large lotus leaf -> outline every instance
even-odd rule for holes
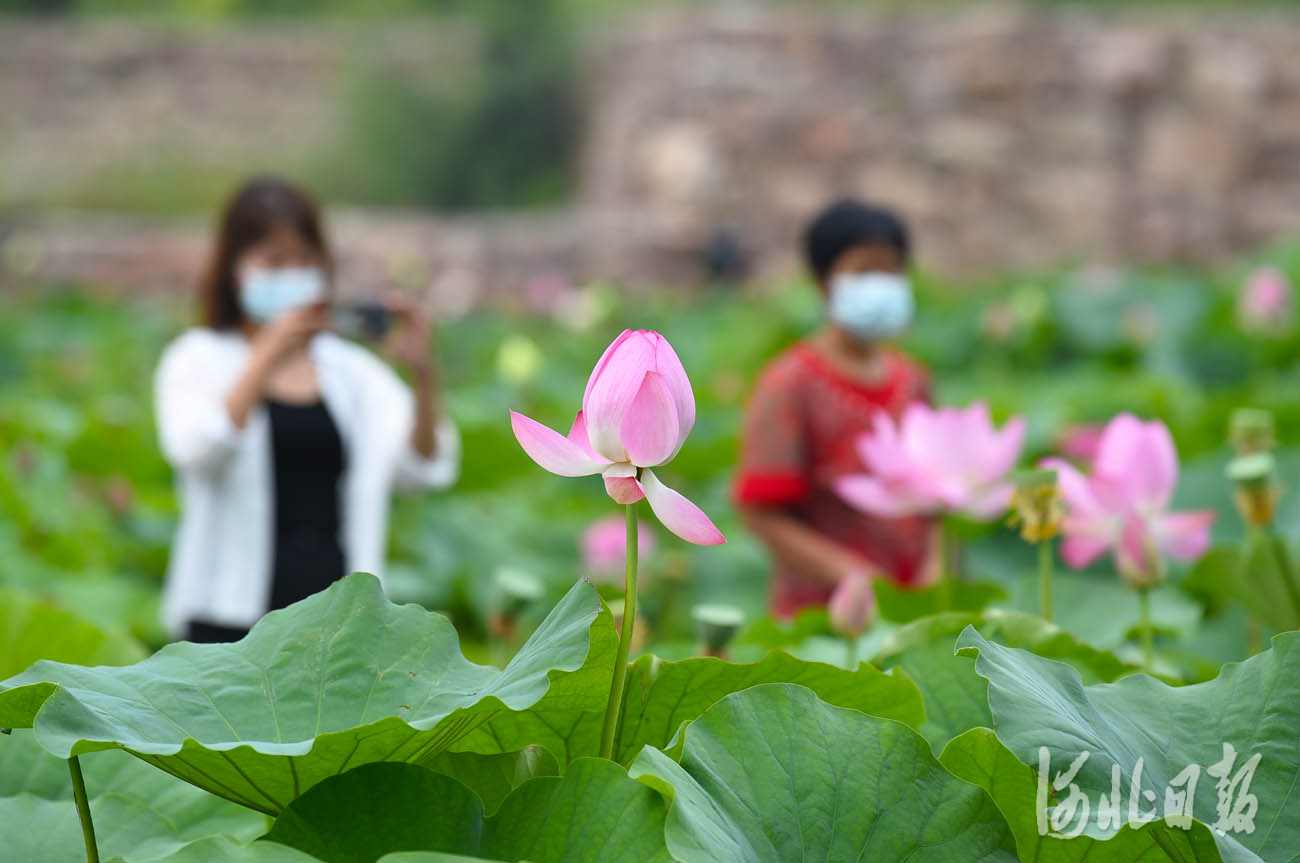
[[[433,757],[421,761],[421,766],[457,779],[477,795],[483,802],[486,814],[492,815],[512,791],[527,780],[543,776],[560,776],[560,767],[552,753],[541,745],[531,745],[521,751],[495,754],[444,751]]]
[[[145,860],[116,857],[109,859],[106,863],[325,863],[319,858],[293,848],[265,840],[244,844],[225,837],[209,837],[188,844],[170,854]],[[399,852],[384,856],[379,863],[491,863],[480,858],[436,852]]]
[[[1006,598],[1006,592],[1001,586],[987,582],[951,580],[947,585],[938,585],[922,590],[899,588],[882,579],[876,583],[875,590],[881,619],[902,623],[948,611],[979,611],[992,602]]]
[[[953,654],[952,647],[959,633],[968,625],[975,625],[986,635],[1066,661],[1081,669],[1092,680],[1110,680],[1130,669],[1112,655],[1083,644],[1053,624],[1030,614],[1002,609],[986,609],[980,613],[954,612],[916,620],[895,630],[886,639],[872,661],[884,668],[899,668],[915,681],[924,696],[926,719],[920,730],[938,752],[949,739],[971,728],[991,725],[986,681],[976,674],[972,658]]]
[[[1223,859],[1206,824],[1195,822],[1189,831],[1157,821],[1138,828],[1127,825],[1106,842],[1087,834],[1068,839],[1042,834],[1039,828],[1036,771],[1021,762],[999,742],[991,728],[975,728],[953,739],[944,749],[940,761],[953,774],[986,789],[1014,831],[1020,860],[1049,860],[1055,863],[1217,863]]]
[[[248,842],[266,830],[266,817],[208,794],[158,770],[122,751],[109,751],[80,758],[92,815],[97,829],[97,845],[104,856],[122,855],[131,862],[165,854],[200,836],[227,835]],[[84,859],[84,847],[67,762],[44,752],[28,730],[17,730],[10,736],[0,736],[0,847],[3,859],[17,861],[59,861]]]
[[[296,849],[268,841],[257,841],[247,844],[235,841],[227,837],[207,837],[190,843],[170,853],[150,858],[134,858],[111,857],[106,863],[323,863],[319,859]],[[443,863],[443,860],[430,860],[429,863]],[[458,858],[447,858],[448,863]],[[69,856],[68,861],[76,859]]]
[[[670,852],[683,863],[873,860],[950,861],[1014,861],[1014,840],[1007,825],[986,792],[949,774],[940,766],[923,737],[901,723],[826,704],[805,687],[771,683],[726,696],[687,728],[680,761],[648,746],[632,765],[630,773],[663,793],[671,804],[665,833]]]
[[[1115,577],[1058,571],[1053,582],[1054,622],[1067,632],[1082,641],[1104,650],[1117,650],[1127,641],[1137,642],[1140,631],[1140,605],[1138,594]],[[1192,634],[1199,624],[1203,611],[1200,605],[1180,591],[1176,585],[1167,583],[1150,590],[1152,624],[1158,636],[1180,637]],[[1012,598],[1006,605],[1028,613],[1037,613],[1040,604],[1037,575],[1027,575],[1012,583]]]
[[[40,744],[59,757],[119,746],[203,789],[272,815],[311,786],[352,766],[379,761],[414,761],[440,753],[491,717],[528,708],[545,699],[554,674],[581,669],[598,632],[613,628],[592,586],[580,582],[570,590],[504,670],[476,665],[462,657],[453,625],[445,618],[418,607],[389,604],[374,576],[358,573],[291,607],[266,615],[246,638],[232,645],[176,643],[138,664],[122,668],[89,668],[44,662],[0,685],[0,725],[34,727]],[[608,693],[608,665],[579,676],[590,685],[585,692],[568,689],[564,703],[596,710]]]
[[[628,764],[646,744],[665,749],[684,724],[692,721],[725,695],[764,683],[796,683],[811,689],[826,702],[919,726],[925,717],[918,687],[902,675],[887,675],[865,662],[854,672],[821,663],[807,662],[776,651],[753,664],[734,664],[703,656],[669,663],[651,655],[642,655],[630,666],[624,693],[624,708],[615,743],[615,759]],[[515,749],[529,742],[537,742],[568,758],[597,753],[604,706],[600,712],[533,711],[527,716],[510,716],[488,723],[466,738],[462,746],[486,752]]]
[[[629,778],[624,770],[608,760],[583,758],[570,765],[564,777],[546,777],[525,782],[507,797],[496,815],[485,819],[481,800],[459,781],[414,765],[386,763],[366,765],[320,783],[288,806],[265,838],[301,850],[330,863],[371,863],[389,851],[428,851],[472,855],[493,860],[530,860],[536,863],[582,860],[636,863],[670,862],[664,842],[665,805],[659,794]]]
[[[797,612],[793,618],[788,620],[769,616],[763,616],[747,624],[736,637],[733,644],[755,645],[770,650],[783,648],[799,644],[816,635],[831,635],[827,608],[820,606],[809,606]]]
[[[1110,652],[1096,648],[1078,639],[1059,626],[1034,614],[1002,608],[991,608],[975,613],[948,613],[920,619],[899,628],[888,636],[872,660],[883,665],[891,664],[894,658],[910,648],[940,640],[947,640],[950,645],[967,625],[973,625],[984,635],[1005,644],[1029,650],[1037,655],[1060,660],[1073,666],[1090,682],[1108,682],[1136,670],[1137,666],[1123,662]]]
[[[1300,722],[1300,632],[1275,636],[1272,649],[1241,663],[1225,665],[1217,679],[1198,684],[1172,688],[1146,675],[1132,675],[1115,683],[1085,686],[1074,668],[984,640],[975,630],[966,630],[957,646],[978,653],[975,670],[989,681],[989,698],[997,735],[1022,763],[1038,765],[1040,747],[1047,747],[1056,775],[1087,751],[1074,781],[1093,803],[1094,820],[1099,794],[1111,794],[1112,766],[1118,766],[1127,801],[1134,798],[1141,813],[1165,814],[1171,781],[1191,768],[1198,778],[1192,798],[1192,815],[1226,831],[1216,838],[1224,859],[1295,860],[1300,849],[1300,749],[1297,744]],[[1249,824],[1221,822],[1223,801],[1228,815],[1254,804]],[[1141,758],[1137,797],[1127,790]],[[1227,775],[1218,781],[1210,768]],[[1241,786],[1251,774],[1248,789]],[[1229,792],[1221,802],[1219,791]]]
[[[143,648],[126,634],[103,629],[72,612],[15,589],[0,588],[0,679],[17,674],[39,660],[46,659],[90,665],[125,665],[139,661],[147,655]]]
[[[1255,530],[1247,538],[1244,549],[1220,547],[1198,562],[1188,577],[1191,587],[1215,600],[1233,600],[1249,610],[1264,627],[1269,634],[1294,630],[1300,625],[1300,582],[1297,578],[1293,551],[1282,536]]]

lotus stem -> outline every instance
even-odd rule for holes
[[[1052,621],[1052,590],[1053,568],[1053,550],[1051,540],[1044,540],[1038,544],[1041,615],[1047,621]]]
[[[852,671],[857,669],[859,662],[859,650],[858,637],[846,637],[846,656],[848,669]]]
[[[612,760],[614,740],[621,714],[628,659],[636,618],[638,543],[637,503],[626,505],[627,532],[626,545],[626,578],[624,607],[621,634],[617,650],[610,691],[604,722],[600,747],[600,757]]]
[[[1143,652],[1143,671],[1151,675],[1154,663],[1153,633],[1150,611],[1149,587],[1141,587],[1139,591],[1140,627]]]
[[[77,757],[73,756],[68,759],[68,763],[72,781],[75,805],[79,816],[86,850],[87,863],[99,863],[99,857],[94,828],[85,787],[83,775]]]

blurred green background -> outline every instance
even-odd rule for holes
[[[623,326],[656,327],[676,345],[695,387],[700,416],[687,446],[662,474],[713,516],[730,540],[724,547],[700,549],[678,541],[654,524],[659,548],[646,564],[652,594],[670,580],[684,585],[680,613],[657,638],[690,641],[685,605],[707,599],[738,604],[755,620],[765,612],[767,567],[761,551],[740,525],[727,499],[744,399],[762,363],[821,321],[820,297],[806,282],[775,282],[744,295],[719,286],[693,298],[668,292],[629,298],[605,284],[578,288],[593,313],[577,324],[567,312],[524,316],[483,309],[441,329],[438,338],[452,412],[466,443],[463,481],[449,493],[398,501],[391,539],[393,596],[449,611],[469,641],[482,640],[495,572],[507,567],[537,574],[554,600],[582,573],[577,537],[590,522],[615,510],[598,480],[555,478],[530,462],[511,436],[506,411],[514,408],[557,428],[570,423],[592,363]],[[918,324],[904,345],[932,370],[941,403],[988,399],[998,420],[1023,413],[1030,423],[1025,462],[1054,451],[1059,435],[1073,424],[1102,422],[1123,409],[1170,424],[1184,462],[1177,506],[1215,506],[1217,543],[1236,543],[1244,533],[1224,477],[1228,414],[1242,404],[1277,412],[1283,478],[1300,469],[1300,403],[1294,396],[1300,353],[1291,321],[1252,331],[1237,319],[1238,289],[1249,272],[1267,262],[1300,275],[1300,249],[1284,246],[1216,271],[1072,271],[994,279],[960,287],[922,277]],[[158,453],[151,402],[151,373],[164,343],[188,323],[188,302],[97,295],[74,286],[49,286],[0,299],[0,581],[52,599],[115,629],[128,628],[148,643],[160,643],[156,603],[176,514],[169,470]],[[966,539],[965,578],[998,584],[1010,604],[1033,610],[1033,551],[1009,528],[995,523]],[[1125,593],[1105,560],[1061,591],[1082,591],[1077,615],[1063,614],[1062,624],[1103,647],[1116,647],[1127,638],[1125,624],[1095,607]],[[1214,604],[1180,589],[1178,575],[1159,609],[1175,635],[1194,639]],[[1225,659],[1244,649],[1244,618],[1235,614],[1216,631]],[[1279,520],[1285,534],[1300,533],[1300,498],[1286,496]]]

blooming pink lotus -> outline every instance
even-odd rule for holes
[[[684,496],[662,484],[650,468],[668,463],[679,451],[695,422],[695,402],[691,386],[680,360],[667,340],[655,331],[625,330],[607,347],[588,380],[581,408],[567,437],[517,412],[511,411],[512,428],[521,446],[536,463],[554,474],[573,477],[602,474],[608,495],[619,504],[632,504],[645,497],[656,517],[673,533],[690,542],[702,545],[722,544],[726,540],[703,511]]]
[[[1059,435],[1057,445],[1060,452],[1068,458],[1083,465],[1091,465],[1097,456],[1105,426],[1098,424],[1084,424],[1068,427]]]
[[[855,572],[845,576],[836,587],[828,604],[828,615],[831,628],[836,633],[849,638],[856,638],[862,635],[870,626],[875,616],[876,602],[869,576],[863,573]]]
[[[1024,420],[1014,417],[999,430],[993,426],[986,403],[978,402],[966,408],[934,408],[918,402],[907,406],[898,424],[883,410],[875,416],[872,431],[858,440],[859,453],[869,473],[840,477],[835,487],[845,501],[866,512],[888,518],[919,514],[959,513],[979,521],[994,519],[1006,509],[1013,489],[1005,477],[1018,459],[1024,435]]]
[[[627,531],[624,517],[620,515],[611,515],[594,521],[582,534],[580,544],[585,573],[594,581],[611,581],[622,577],[627,547]],[[638,528],[638,552],[640,557],[645,558],[653,554],[655,542],[654,534],[647,524],[639,523]]]
[[[1102,435],[1091,476],[1086,476],[1061,459],[1047,459],[1043,465],[1056,468],[1067,512],[1063,525],[1062,557],[1074,569],[1085,567],[1111,549],[1120,575],[1134,587],[1149,587],[1164,578],[1164,557],[1185,561],[1197,559],[1208,548],[1214,510],[1171,512],[1167,511],[1178,479],[1178,457],[1167,426],[1158,421],[1144,422],[1129,414],[1119,414],[1108,423]]]
[[[1273,329],[1287,324],[1291,317],[1293,300],[1292,289],[1286,274],[1275,268],[1264,268],[1254,272],[1242,286],[1238,300],[1238,310],[1242,323],[1252,329]]]

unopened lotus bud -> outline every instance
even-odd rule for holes
[[[1256,452],[1235,458],[1228,465],[1227,476],[1235,485],[1234,500],[1246,523],[1250,525],[1260,527],[1272,524],[1275,516],[1279,493],[1275,477],[1276,472],[1274,456],[1267,452]]]
[[[505,567],[501,567],[495,575],[496,609],[505,617],[512,620],[517,618],[527,607],[541,598],[544,592],[543,585],[537,577],[521,570]]]
[[[1231,414],[1229,429],[1229,437],[1237,452],[1242,455],[1267,451],[1275,445],[1275,427],[1273,414],[1266,410],[1251,408],[1239,408]]]
[[[1022,538],[1031,543],[1038,543],[1052,539],[1059,531],[1064,518],[1064,508],[1056,470],[1049,469],[1020,470],[1013,475],[1014,489],[1011,503],[1012,507],[1011,523],[1020,525]]]
[[[851,573],[841,579],[830,599],[828,606],[828,613],[831,629],[838,634],[850,638],[858,638],[869,628],[875,617],[876,609],[876,601],[869,577],[864,573]]]
[[[732,605],[710,603],[695,606],[692,613],[695,623],[697,635],[702,645],[704,655],[722,657],[727,647],[742,626],[745,618],[742,610]]]

